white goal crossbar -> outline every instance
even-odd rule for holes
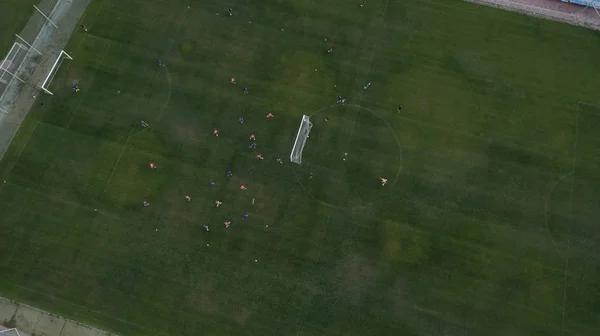
[[[13,329],[7,329],[3,331],[0,331],[0,335],[13,336],[21,336],[17,329],[15,328],[11,328]]]
[[[41,89],[46,93],[50,95],[54,94],[48,90],[47,85],[49,85],[57,71],[58,71],[58,68],[62,62],[63,59],[66,58],[70,60],[74,59],[62,49],[61,51],[53,65],[47,76],[41,86]]]
[[[301,164],[302,158],[302,153],[305,145],[310,133],[311,129],[313,125],[310,121],[309,116],[303,115],[301,123],[296,137],[294,143],[290,156],[290,161],[297,164]]]

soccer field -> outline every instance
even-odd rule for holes
[[[231,17],[222,1],[93,0],[81,21],[90,31],[76,30],[66,49],[75,59],[65,60],[50,87],[55,96],[41,96],[15,138],[0,167],[0,295],[123,335],[600,335],[600,207],[600,96],[598,92],[600,33],[457,1],[415,1],[369,0],[363,9],[357,1],[235,1]],[[313,124],[300,166],[288,161],[302,115],[309,115]],[[250,134],[256,134],[256,149],[250,149]],[[346,105],[335,103],[339,94],[348,100]],[[380,176],[390,181],[382,187]]]

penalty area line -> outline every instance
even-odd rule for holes
[[[324,226],[325,228],[325,233],[323,241],[320,245],[319,248],[317,256],[316,263],[318,263],[320,259],[322,249],[325,244],[325,239],[327,236],[328,228],[328,224],[330,220],[331,214],[331,212],[329,212]],[[296,335],[299,335],[302,329],[302,325],[301,323],[303,320],[306,314],[306,310],[310,301],[310,300],[303,304],[303,305],[301,314],[297,324],[297,330]]]
[[[133,136],[134,135],[130,136],[129,136],[121,151],[117,161],[113,167],[112,171],[106,184],[104,189],[100,196],[101,197],[103,196],[108,188],[113,177],[120,162],[129,143]]]

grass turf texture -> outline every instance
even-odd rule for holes
[[[365,9],[342,0],[287,3],[271,0],[237,3],[231,18],[217,1],[185,2],[93,0],[82,21],[91,31],[76,31],[67,49],[76,59],[64,62],[51,87],[56,96],[43,98],[44,108],[34,108],[0,166],[0,227],[4,238],[0,247],[0,294],[125,335],[169,334],[380,335],[597,335],[600,328],[600,296],[598,262],[599,138],[595,127],[600,120],[599,97],[596,86],[600,36],[590,31],[464,3],[431,1],[369,1]],[[274,158],[289,154],[302,114],[312,114],[314,125],[301,166],[278,165]],[[256,134],[258,151],[248,149],[250,132]],[[346,108],[335,104],[338,93],[349,99]],[[384,189],[378,184],[380,175],[391,179]],[[261,151],[267,160],[257,162],[253,153]],[[82,86],[78,94],[69,89],[74,81]],[[144,131],[139,125],[141,118],[152,125]],[[333,54],[325,52],[330,41],[335,44]],[[233,220],[230,229],[223,228],[225,218]],[[209,234],[201,231],[203,223],[211,226]],[[276,115],[271,121],[263,118],[268,111]],[[215,127],[221,131],[219,138],[210,135]],[[158,164],[158,170],[149,170],[149,161]],[[244,193],[237,188],[242,182],[249,188]],[[215,198],[225,203],[215,210]],[[161,57],[167,67],[155,65]],[[223,177],[232,168],[233,178]]]

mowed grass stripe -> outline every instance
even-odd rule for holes
[[[112,156],[118,154],[118,147],[109,143],[103,143],[97,140],[78,136],[70,137],[59,129],[47,124],[40,123],[30,141],[36,145],[27,147],[20,157],[14,168],[21,172],[11,176],[10,181],[19,184],[38,190],[45,191],[70,200],[89,200],[99,187],[108,177],[110,166],[104,159],[104,155]],[[69,146],[77,142],[76,149]],[[31,172],[35,175],[22,175],[27,172]],[[93,174],[86,174],[90,172],[96,172]],[[38,169],[31,170],[34,166]]]
[[[549,104],[520,98],[511,93],[512,89],[502,85],[493,91],[500,95],[498,103],[502,106],[507,99],[518,102],[528,102],[528,106],[533,105],[544,111],[545,115],[533,115],[527,110],[515,109],[502,109],[501,113],[493,117],[484,115],[490,111],[494,111],[497,107],[484,99],[483,95],[475,94],[468,99],[462,92],[459,96],[457,89],[463,86],[454,78],[446,75],[442,78],[417,76],[422,80],[427,77],[427,81],[416,83],[410,79],[412,74],[408,74],[394,82],[407,88],[397,92],[410,92],[412,86],[441,85],[447,81],[451,81],[444,96],[435,92],[426,92],[411,94],[410,98],[391,101],[385,106],[381,106],[388,113],[384,115],[396,114],[393,118],[411,118],[407,121],[414,120],[440,127],[449,128],[456,132],[478,129],[478,135],[490,138],[495,137],[537,150],[539,149],[554,148],[555,144],[564,146],[564,150],[571,149],[572,132],[569,126],[575,124],[575,110],[574,106],[569,107],[553,106]],[[481,111],[475,116],[469,116],[468,122],[457,123],[458,120],[464,120],[463,111],[470,111],[474,109]],[[550,124],[543,122],[551,117],[563,121]],[[523,136],[523,125],[532,125],[536,126],[525,131],[528,136]],[[404,110],[401,115],[395,113],[398,105],[404,105]],[[370,100],[367,95],[365,100],[370,106]],[[420,74],[427,72],[419,70]],[[530,139],[529,135],[536,135]]]
[[[422,230],[432,235],[444,237],[448,239],[456,240],[468,245],[472,245],[485,250],[489,249],[517,258],[510,246],[518,246],[525,242],[530,241],[526,249],[533,260],[540,260],[546,264],[555,265],[558,257],[554,247],[550,242],[542,229],[543,222],[536,227],[526,230],[520,227],[512,226],[510,222],[505,222],[498,218],[487,216],[485,221],[458,212],[451,209],[429,206],[426,213],[422,205],[400,203],[404,210],[408,212],[412,210],[419,214],[420,225],[414,229]],[[360,225],[362,231],[375,227],[363,218],[364,224]],[[405,217],[400,220],[410,223],[411,217]],[[461,223],[460,227],[454,223]]]
[[[598,211],[595,205],[598,197],[595,191],[598,185],[596,170],[598,163],[597,155],[594,154],[597,148],[598,140],[597,132],[594,131],[594,126],[600,119],[600,108],[585,104],[580,104],[579,109],[576,151],[573,157],[573,177],[565,181],[563,190],[569,188],[570,196],[572,197],[570,207],[571,214],[568,218],[568,223],[562,233],[567,246],[564,251],[565,255],[568,260],[567,288],[565,294],[566,300],[572,304],[572,308],[565,311],[565,323],[568,328],[577,328],[581,332],[594,332],[598,330],[588,329],[589,324],[574,322],[575,316],[580,321],[592,321],[593,317],[589,312],[593,310],[598,301],[595,295],[590,296],[589,293],[596,292],[595,286],[589,281],[594,281],[598,274],[597,267],[589,263],[598,256],[593,237],[597,237],[598,231],[593,219],[597,215]],[[554,233],[561,228],[556,225],[552,227]]]
[[[130,242],[132,241],[130,235],[126,236],[128,237],[122,237],[122,239],[125,239]],[[79,277],[84,276],[85,276],[85,273],[79,272],[71,274],[78,274]],[[52,268],[56,266],[50,265],[47,266],[50,268]],[[141,285],[139,282],[135,285],[139,287]],[[48,275],[51,275],[47,272],[49,271],[48,269],[45,273]],[[115,262],[113,261],[111,261],[111,264]],[[154,260],[155,263],[158,260]],[[220,265],[221,269],[223,265]],[[62,279],[63,282],[66,279]],[[105,296],[108,293],[104,293]],[[44,270],[40,270],[43,272],[44,272]],[[50,281],[49,281],[50,283],[52,282]],[[110,275],[110,272],[109,273]],[[51,277],[50,278],[51,280]]]
[[[485,52],[482,51],[486,49],[480,48],[479,51],[475,50],[475,55],[473,56],[477,56],[484,59],[489,58],[491,57],[487,51]],[[559,71],[549,67],[545,66],[544,69],[546,69],[546,73],[553,75],[554,70],[555,71]],[[560,109],[562,112],[562,106],[549,106],[549,110],[551,110],[555,111],[556,109]],[[572,65],[579,66],[576,64],[580,64],[580,62],[570,62],[565,65],[566,66],[574,66]],[[410,81],[413,76],[407,75],[409,76],[404,76],[404,77],[406,81]],[[436,61],[430,57],[429,58],[425,58],[424,61],[432,61]],[[553,94],[562,94],[563,90],[559,90],[559,93],[554,90]],[[478,42],[483,42],[483,38],[486,36],[482,36],[479,40],[477,40],[478,44],[481,44]],[[444,40],[448,41],[452,41],[451,37]],[[514,78],[519,78],[522,76],[511,76]],[[568,77],[566,74],[561,76],[562,77],[566,78]],[[414,91],[414,90],[407,89],[406,91],[409,92]],[[439,50],[446,50],[443,48],[439,48]],[[514,37],[509,35],[510,39]],[[456,108],[456,110],[461,110],[460,108]],[[473,61],[477,61],[476,57]],[[428,30],[424,30],[425,33]],[[519,34],[522,36],[525,34]],[[542,84],[545,81],[541,81]],[[436,94],[432,94],[433,97]],[[469,99],[465,99],[466,102]],[[477,31],[475,30],[469,30],[472,31]],[[413,105],[418,105],[419,104],[415,104]],[[461,36],[464,35],[463,33]],[[521,59],[523,59],[522,56]],[[493,42],[496,43],[498,42]],[[376,64],[378,63],[377,61]],[[456,106],[459,107],[461,106]],[[522,113],[525,114],[527,113]],[[414,106],[413,107],[414,110]]]

